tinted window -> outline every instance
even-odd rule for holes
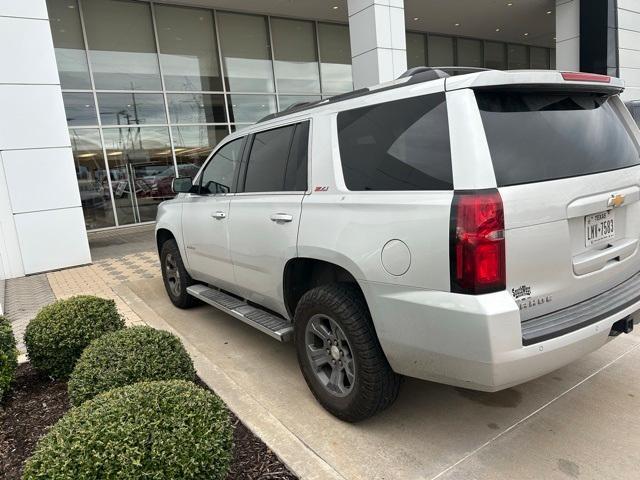
[[[452,171],[447,112],[444,93],[436,94],[399,100],[342,112],[338,116],[339,145],[344,176],[347,187],[352,190],[452,190]]]
[[[291,149],[289,160],[287,165],[285,183],[285,190],[290,191],[307,191],[308,146],[309,130],[309,122],[304,122],[296,127]]]
[[[285,171],[295,129],[295,125],[257,133],[254,138],[248,161],[244,192],[271,192],[282,191],[284,187]]]
[[[491,153],[497,182],[501,186],[529,183],[590,174],[629,167],[640,163],[638,149],[618,114],[610,98],[595,93],[566,93],[483,91],[476,94]]]
[[[201,193],[205,194],[226,193],[231,192],[232,187],[241,158],[243,141],[242,138],[233,141],[222,147],[213,157],[205,169],[201,177]]]

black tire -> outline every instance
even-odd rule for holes
[[[357,422],[372,416],[391,405],[398,396],[400,377],[391,368],[383,352],[378,339],[365,301],[359,289],[352,284],[331,284],[312,289],[303,295],[296,308],[295,315],[295,339],[298,361],[303,375],[310,389],[320,404],[333,415],[342,420],[349,422]],[[322,382],[330,374],[315,372],[322,369],[312,366],[310,338],[321,340],[315,337],[316,328],[307,333],[307,326],[313,321],[323,321],[325,316],[339,326],[348,343],[349,357],[352,361],[353,382],[344,391],[334,393]],[[335,368],[335,358],[331,357],[332,366],[325,363],[325,367]],[[317,352],[326,347],[315,346]],[[325,353],[333,355],[333,351],[328,349]]]
[[[177,243],[173,238],[163,243],[160,255],[162,275],[166,291],[172,303],[178,308],[185,309],[192,307],[198,304],[197,299],[187,293],[187,288],[196,283],[189,275],[184,266]],[[172,269],[168,266],[174,264],[177,275],[173,275]],[[177,282],[174,280],[177,276]]]

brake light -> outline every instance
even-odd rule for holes
[[[561,72],[562,76],[565,81],[577,81],[588,82],[611,83],[611,77],[609,76],[597,74],[577,72]]]
[[[455,192],[451,213],[450,250],[451,288],[453,292],[471,294],[483,294],[506,289],[504,222],[504,216],[502,200],[498,190],[487,190]]]

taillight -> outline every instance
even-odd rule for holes
[[[565,81],[595,82],[602,83],[611,83],[611,77],[606,75],[578,72],[561,72],[562,76]]]
[[[453,292],[471,294],[481,294],[504,290],[506,286],[505,260],[504,215],[501,196],[496,189],[489,190],[463,191],[455,192],[451,213],[450,250],[451,288]]]

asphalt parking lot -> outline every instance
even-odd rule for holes
[[[211,307],[203,306],[187,311],[174,308],[166,296],[160,278],[124,283],[117,292],[145,322],[157,327],[170,329],[179,334],[196,357],[196,364],[201,374],[244,422],[258,434],[301,478],[386,479],[636,479],[640,460],[640,339],[638,332],[621,336],[601,349],[570,365],[531,382],[494,394],[476,392],[412,379],[405,379],[397,402],[388,410],[370,420],[354,425],[340,422],[325,412],[314,400],[298,370],[293,345],[280,343]]]

